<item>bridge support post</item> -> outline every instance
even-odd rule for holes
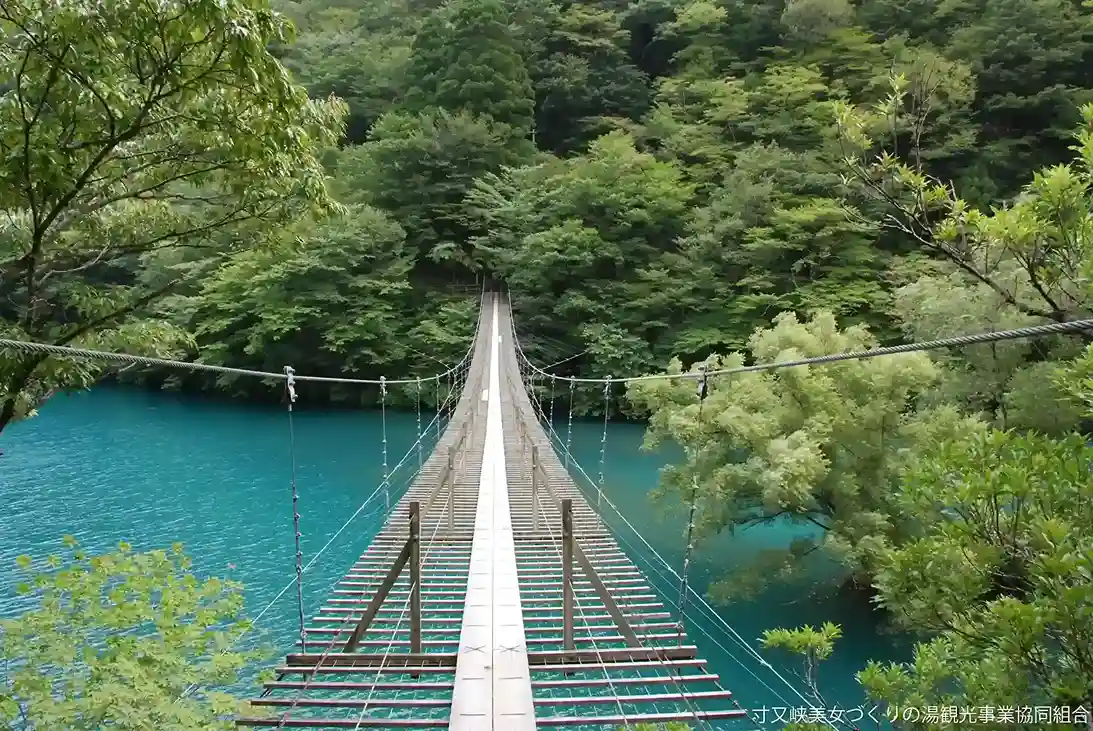
[[[561,505],[562,521],[562,570],[563,592],[563,650],[569,652],[575,650],[574,635],[574,613],[573,562],[573,532],[572,499],[562,499]]]
[[[456,477],[454,471],[454,447],[450,446],[448,449],[447,460],[448,489],[447,522],[448,531],[454,531],[455,486],[456,482]]]
[[[420,504],[416,501],[409,504],[409,534],[408,543],[409,549],[410,581],[411,585],[410,600],[411,625],[410,630],[410,652],[417,654],[422,653],[421,624],[421,581],[420,542]]]
[[[539,457],[538,446],[532,445],[532,452],[531,489],[532,515],[532,528],[533,532],[538,532],[539,528],[539,509],[538,486]]]

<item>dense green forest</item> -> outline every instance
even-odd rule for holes
[[[0,337],[269,370],[368,377],[428,375],[460,359],[475,325],[478,287],[487,276],[508,283],[525,352],[560,375],[604,376],[725,367],[1089,317],[1093,290],[1093,4],[1074,0],[643,0],[627,3],[538,0],[313,0],[13,1],[0,3],[2,27]],[[711,379],[701,408],[691,380],[634,384],[617,403],[627,417],[649,419],[648,442],[675,440],[688,457],[663,473],[662,500],[696,505],[698,538],[761,523],[793,520],[818,530],[713,587],[722,600],[795,578],[814,552],[834,560],[894,626],[920,639],[911,665],[872,665],[859,676],[871,698],[897,706],[1093,705],[1093,454],[1085,436],[1093,406],[1093,334],[1081,333]],[[0,429],[31,414],[57,390],[85,387],[106,376],[257,399],[273,390],[227,377],[136,371],[7,350],[0,352]],[[0,715],[38,703],[40,728],[85,728],[30,680],[0,695]],[[810,679],[839,634],[826,627],[768,633],[766,644],[800,654]],[[108,564],[125,574],[175,581],[182,559],[122,555]],[[52,604],[7,633],[6,656],[26,656],[33,630],[59,610]],[[375,392],[310,386],[301,395],[312,402],[375,403]],[[181,612],[212,600],[218,619],[238,609],[219,584],[185,598]],[[177,728],[215,728],[215,709],[178,705]],[[164,700],[196,678],[230,667],[181,672],[156,687]],[[577,391],[580,414],[602,408],[599,386]],[[170,661],[204,651],[181,635],[166,651]],[[152,607],[104,622],[146,621],[165,609]],[[73,568],[88,592],[108,589]],[[110,683],[145,683],[139,673]]]

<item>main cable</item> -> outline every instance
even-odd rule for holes
[[[271,372],[146,356],[56,345],[4,338],[0,338],[0,348],[25,352],[101,361],[126,363],[187,370],[283,381],[287,381],[288,377],[284,372]],[[371,385],[401,385],[414,383],[419,379],[413,378],[393,380],[297,375],[293,376],[296,382],[308,382]],[[467,353],[458,363],[442,373],[420,379],[426,381],[442,379],[459,369],[470,357],[474,347],[473,342]]]
[[[705,371],[705,377],[769,371],[794,367],[832,363],[851,360],[860,360],[882,356],[915,352],[922,352],[946,348],[1038,337],[1056,334],[1093,333],[1093,318],[1060,323],[1052,323],[1000,331],[986,332],[870,349],[796,359],[771,363],[764,363]],[[596,378],[559,376],[547,372],[531,363],[521,349],[521,355],[531,370],[546,377],[577,383],[626,383],[664,380],[693,379],[700,374],[695,372],[650,374],[641,376]]]

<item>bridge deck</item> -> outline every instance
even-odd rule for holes
[[[475,527],[452,706],[450,728],[456,731],[477,731],[483,728],[502,728],[517,731],[533,730],[535,726],[519,580],[511,519],[501,412],[500,339],[498,301],[492,302],[491,349],[488,386],[483,395],[487,404],[486,431]]]
[[[501,296],[487,296],[464,391],[437,447],[374,541],[343,579],[307,630],[307,644],[276,668],[277,680],[267,682],[262,697],[251,700],[256,714],[237,719],[238,725],[289,728],[434,728],[518,730],[559,727],[599,728],[672,721],[706,723],[745,716],[688,640],[640,571],[631,563],[566,472],[539,420],[521,379],[508,306]],[[391,570],[402,558],[405,565],[395,578]],[[563,500],[571,505],[568,520],[563,518]]]

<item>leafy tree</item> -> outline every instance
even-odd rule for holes
[[[587,350],[587,362],[599,373],[633,373],[653,365],[652,348],[670,332],[669,314],[671,295],[657,284],[667,285],[660,257],[679,233],[693,191],[681,178],[679,168],[636,150],[632,137],[618,131],[595,140],[586,155],[513,170],[481,181],[468,201],[486,234],[474,239],[474,245],[487,254],[512,291],[521,327],[533,330],[541,339],[528,345],[539,348],[543,337],[559,339],[568,351],[557,358]],[[576,331],[563,323],[581,322]],[[574,280],[582,283],[579,291],[571,287]]]
[[[935,353],[934,360],[945,369],[929,401],[958,405],[1003,429],[1032,429],[1044,434],[1067,434],[1078,426],[1084,414],[1052,378],[1059,362],[1078,354],[1080,337],[1056,336],[998,342],[952,349]],[[1043,320],[1019,312],[988,286],[978,283],[969,283],[966,276],[939,262],[907,262],[901,267],[898,276],[909,281],[893,291],[893,313],[908,339],[926,340],[988,330],[1005,330],[1039,324]]]
[[[1093,604],[1093,539],[1087,529],[1093,519],[1093,449],[1078,435],[1060,439],[992,430],[945,443],[909,464],[900,500],[905,513],[916,516],[920,528],[914,539],[881,552],[877,582],[880,602],[902,626],[929,636],[917,647],[912,664],[872,664],[859,676],[871,696],[897,706],[955,705],[959,706],[1006,705],[1093,706],[1093,621],[1087,608]]]
[[[772,313],[787,311],[806,313],[826,309],[850,320],[867,321],[881,329],[888,325],[883,315],[887,296],[880,276],[891,258],[875,245],[875,227],[848,219],[839,200],[825,195],[835,183],[835,174],[812,154],[796,153],[774,144],[752,146],[736,154],[734,169],[724,177],[724,185],[711,194],[709,204],[693,212],[686,236],[680,242],[681,255],[671,269],[680,289],[694,305],[693,312],[677,333],[672,352],[682,357],[707,355],[711,348],[742,346],[755,327],[768,323]]]
[[[803,666],[803,672],[799,676],[805,683],[814,702],[821,708],[828,707],[820,689],[819,676],[819,665],[830,656],[834,648],[834,644],[842,635],[841,627],[826,621],[818,630],[808,625],[794,629],[782,629],[764,630],[761,642],[766,650],[779,648],[800,656]]]
[[[536,142],[540,148],[559,154],[579,151],[600,134],[604,133],[614,117],[637,122],[647,110],[651,101],[649,80],[629,58],[629,34],[622,26],[622,19],[617,13],[581,4],[570,4],[563,8],[552,5],[546,6],[542,22],[545,27],[540,50],[534,55],[530,69],[536,92]]]
[[[1090,309],[1088,276],[1089,242],[1093,240],[1093,199],[1090,194],[1093,144],[1089,128],[1078,132],[1075,162],[1037,172],[1017,201],[986,213],[957,195],[953,186],[931,177],[917,151],[926,108],[934,104],[927,95],[908,101],[904,77],[895,78],[893,92],[874,114],[843,108],[839,112],[841,133],[857,155],[849,159],[850,171],[866,201],[856,200],[863,210],[871,210],[881,226],[914,240],[929,259],[907,258],[896,269],[893,313],[905,335],[916,338],[933,338],[975,331],[1028,326],[1048,320],[1065,321],[1087,316]],[[1084,336],[1054,338],[967,348],[941,359],[950,368],[936,397],[982,413],[1000,427],[1034,428],[1046,433],[1065,433],[1077,426],[1081,416],[1061,395],[1047,376],[1057,361],[1074,356]],[[900,133],[908,129],[910,149],[902,159],[888,150],[877,151],[872,139]],[[1093,106],[1083,109],[1089,125],[1093,123]]]
[[[18,562],[27,579],[18,589],[37,605],[18,618],[0,621],[0,654],[8,664],[0,689],[0,727],[41,731],[91,731],[104,727],[142,731],[149,729],[229,729],[235,726],[229,716],[241,707],[229,694],[204,689],[234,683],[238,671],[260,655],[230,649],[250,625],[240,617],[243,603],[239,584],[218,579],[199,580],[192,572],[190,560],[177,543],[168,551],[134,552],[124,541],[114,553],[87,557],[72,538],[66,538],[67,554],[37,561],[23,555]]]
[[[380,212],[358,205],[349,207],[341,216],[330,218],[276,246],[248,251],[207,279],[191,303],[194,310],[190,318],[203,358],[216,362],[231,362],[262,370],[278,372],[283,366],[307,359],[311,375],[336,376],[373,369],[377,362],[404,360],[407,353],[399,351],[398,331],[412,315],[403,310],[413,259],[405,249],[403,231]],[[232,382],[229,375],[219,377],[222,387]]]
[[[912,524],[897,503],[900,470],[916,450],[941,438],[975,428],[975,423],[947,407],[918,411],[912,408],[916,394],[935,383],[939,371],[925,354],[912,354],[710,378],[706,401],[698,402],[692,379],[653,380],[629,384],[628,399],[651,412],[645,445],[652,447],[669,438],[685,448],[686,461],[662,470],[662,489],[697,505],[696,525],[699,537],[778,520],[811,527],[813,534],[760,557],[755,568],[712,587],[723,596],[761,589],[765,581],[795,577],[803,567],[802,559],[818,549],[843,564],[850,579],[866,587],[874,569],[873,557],[879,545],[900,541]],[[803,324],[791,313],[778,314],[772,328],[756,330],[748,344],[753,363],[770,363],[876,347],[876,341],[863,325],[839,330],[832,315],[822,312]],[[745,362],[743,353],[708,358],[703,365],[708,370],[739,367]],[[679,360],[672,361],[668,373],[684,373]]]
[[[1079,158],[1072,165],[1056,166],[1037,173],[1018,201],[985,214],[957,196],[948,185],[931,177],[920,162],[905,162],[887,150],[876,151],[875,141],[918,112],[915,101],[906,112],[906,78],[893,78],[893,92],[876,112],[864,112],[842,104],[839,109],[839,129],[852,154],[847,163],[863,194],[886,205],[882,222],[916,241],[924,251],[948,262],[972,282],[990,287],[1006,305],[1024,315],[1061,322],[1076,318],[1087,309],[1088,296],[1086,263],[1093,234],[1090,188],[1093,159],[1093,104],[1082,109],[1087,127],[1077,134]],[[921,125],[911,120],[910,128],[921,129]]]
[[[934,12],[935,23],[950,30],[945,53],[951,58],[967,63],[975,74],[978,88],[974,120],[981,131],[982,162],[998,188],[997,197],[1005,198],[1019,191],[1029,170],[1052,166],[1067,159],[1072,129],[1080,121],[1074,110],[1091,99],[1088,66],[1093,57],[1093,14],[1073,0],[962,0],[951,3],[939,3]]]
[[[354,144],[362,143],[375,121],[396,103],[405,91],[405,70],[409,61],[413,36],[421,19],[409,6],[413,3],[369,0],[347,0],[333,3],[328,0],[307,0],[301,3],[285,2],[284,12],[291,17],[299,30],[296,41],[275,48],[274,52],[315,98],[333,94],[346,101],[348,108],[345,141]]]
[[[346,178],[351,179],[367,201],[391,213],[406,231],[409,242],[415,251],[420,273],[435,277],[444,270],[436,266],[435,262],[451,262],[448,272],[479,268],[481,260],[470,240],[477,226],[462,202],[478,178],[503,166],[525,161],[533,152],[530,142],[512,146],[509,128],[463,112],[452,113],[442,110],[435,110],[414,116],[393,112],[377,122],[371,141],[348,155],[342,166]]]
[[[451,0],[426,20],[415,39],[407,79],[409,84],[403,104],[409,111],[420,112],[439,107],[453,113],[462,112],[506,126],[514,134],[521,137],[530,134],[534,120],[534,97],[520,36],[512,32],[510,13],[500,0]]]
[[[0,114],[0,190],[6,221],[0,252],[1,331],[7,337],[67,345],[100,347],[164,355],[186,341],[185,335],[165,322],[147,316],[149,305],[246,245],[244,241],[269,222],[288,219],[306,205],[325,210],[331,206],[315,151],[340,135],[343,104],[310,102],[265,49],[269,42],[289,39],[290,27],[261,0],[176,0],[152,4],[131,0],[102,4],[21,0],[0,8],[3,30],[0,81],[7,88]],[[102,372],[96,365],[53,362],[41,353],[0,357],[0,428],[32,412],[54,389],[86,386]],[[156,285],[146,285],[133,271],[161,250],[188,246],[207,257],[207,266],[161,276]]]

